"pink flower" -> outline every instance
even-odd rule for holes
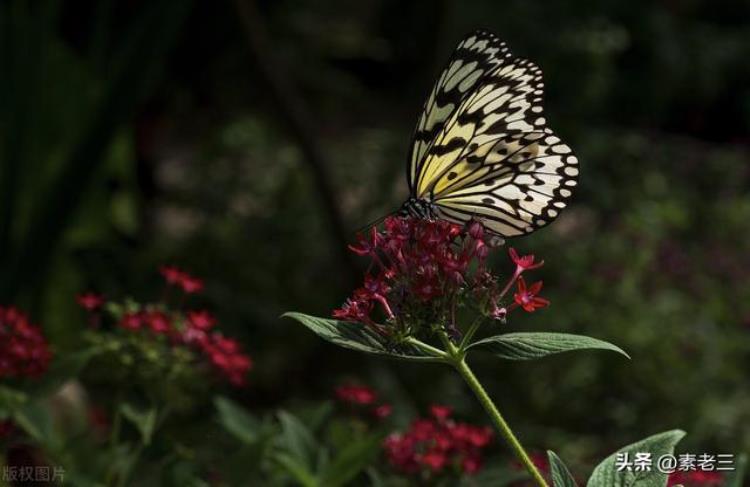
[[[173,266],[161,266],[159,271],[164,278],[167,284],[176,286],[180,288],[187,294],[193,294],[201,292],[204,288],[204,284],[203,280],[191,275],[177,267]]]
[[[517,252],[514,248],[509,248],[509,254],[512,260],[516,265],[516,275],[519,275],[523,272],[527,270],[531,270],[539,268],[543,266],[544,262],[545,261],[535,262],[535,256],[531,254],[524,256],[519,256]]]
[[[159,268],[160,273],[169,285],[179,285],[183,277],[184,273],[182,270],[174,266],[170,266],[164,265]]]
[[[514,296],[515,304],[522,307],[526,312],[532,312],[537,309],[545,307],[551,303],[547,300],[537,296],[543,285],[542,281],[536,282],[527,288],[526,284],[523,277],[518,277],[518,289]]]
[[[133,331],[141,328],[143,323],[143,317],[141,313],[135,312],[130,312],[124,314],[120,320],[119,325],[123,328]]]
[[[201,292],[204,288],[204,283],[202,279],[186,274],[184,274],[179,284],[183,291],[187,294],[193,294]]]
[[[713,471],[705,471],[698,470],[694,471],[677,471],[672,473],[668,478],[667,487],[682,485],[686,487],[721,487],[724,483],[724,479],[721,473]]]
[[[393,433],[387,437],[383,445],[388,461],[395,470],[407,474],[419,474],[422,479],[427,478],[441,471],[448,465],[458,465],[467,474],[476,473],[482,466],[482,452],[489,444],[492,437],[492,430],[488,427],[482,427],[454,421],[450,419],[451,409],[446,406],[435,405],[431,408],[431,418],[419,418],[413,421],[409,429],[405,432]]]
[[[203,353],[209,360],[214,369],[218,372],[233,385],[239,387],[245,385],[247,373],[252,369],[253,363],[250,357],[244,354],[241,350],[239,343],[235,340],[227,338],[220,334],[214,333],[199,343]]]
[[[104,299],[102,295],[96,293],[90,292],[85,293],[77,295],[76,298],[77,303],[85,310],[91,312],[96,310],[100,308],[104,303]]]
[[[187,311],[187,321],[190,327],[195,328],[199,330],[207,331],[213,328],[216,324],[217,320],[210,312],[205,310],[199,311]]]
[[[437,420],[441,422],[447,420],[451,416],[452,412],[452,408],[448,406],[440,405],[437,404],[430,406],[430,414]]]
[[[376,227],[373,226],[370,230],[370,234],[369,239],[361,234],[357,234],[358,241],[358,245],[350,245],[349,248],[352,252],[362,256],[371,255],[377,250],[381,242],[381,238]]]
[[[445,466],[447,462],[447,458],[445,454],[441,452],[437,451],[428,451],[427,453],[417,456],[418,462],[429,467],[432,471],[438,471],[442,470]]]
[[[48,344],[39,327],[30,323],[29,318],[15,307],[0,307],[0,379],[8,378],[37,377],[43,374],[47,370],[52,357]]]
[[[167,334],[171,329],[171,322],[168,316],[164,313],[160,311],[150,311],[152,312],[145,313],[142,318],[146,324],[154,333],[161,334]]]
[[[391,404],[385,403],[376,407],[372,410],[372,414],[378,419],[383,419],[388,418],[392,414],[393,408]]]
[[[336,387],[335,394],[338,400],[355,405],[371,405],[376,401],[377,396],[374,390],[366,386],[350,385]]]

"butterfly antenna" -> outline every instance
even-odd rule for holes
[[[359,234],[371,228],[380,224],[387,218],[396,214],[398,211],[393,211],[383,216],[376,219],[367,224],[362,227],[358,228],[355,232],[355,234]]]

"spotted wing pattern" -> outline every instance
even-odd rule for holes
[[[464,222],[472,218],[480,219],[489,230],[503,237],[510,237],[529,233],[555,219],[570,197],[578,176],[578,162],[571,149],[547,127],[542,108],[543,86],[541,70],[528,60],[511,58],[506,47],[493,68],[481,76],[463,96],[458,106],[447,118],[441,121],[433,139],[428,142],[421,161],[413,166],[415,173],[410,181],[411,197],[430,202],[438,216],[455,222]]]
[[[426,100],[415,130],[407,172],[407,179],[411,190],[421,162],[436,136],[443,128],[446,120],[454,113],[461,102],[478,84],[487,73],[501,63],[502,59],[510,56],[507,46],[492,33],[480,30],[469,35],[459,44]]]

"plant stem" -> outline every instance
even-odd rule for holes
[[[451,363],[472,390],[505,440],[512,448],[514,452],[539,487],[549,487],[546,481],[532,461],[525,450],[493,402],[484,388],[466,362],[465,357],[465,351],[456,347],[443,331],[440,336],[451,359]]]
[[[407,337],[406,342],[411,344],[425,352],[437,358],[448,358],[448,355],[443,351],[419,340],[412,337]]]

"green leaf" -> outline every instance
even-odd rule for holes
[[[492,353],[500,358],[511,360],[531,360],[562,352],[585,349],[593,349],[614,351],[630,358],[626,352],[611,343],[585,336],[559,333],[533,332],[520,332],[516,333],[509,333],[486,338],[473,343],[468,348],[474,348]]]
[[[50,410],[41,401],[36,401],[25,404],[21,407],[13,411],[12,416],[14,423],[22,429],[26,434],[45,448],[53,452],[60,452],[62,445],[62,441],[54,423],[53,417]]]
[[[29,399],[27,394],[16,389],[4,386],[0,386],[0,420],[3,420],[10,416],[14,411],[22,407]]]
[[[313,474],[307,468],[294,458],[287,454],[281,453],[274,456],[275,460],[280,464],[283,469],[300,483],[303,487],[318,487],[319,483]]]
[[[291,456],[307,469],[309,470],[312,464],[312,460],[318,448],[318,445],[309,429],[295,416],[285,411],[279,411],[278,416],[282,430],[282,438],[285,449]]]
[[[735,470],[727,474],[726,480],[725,487],[743,487],[743,482],[747,468],[748,461],[748,457],[746,454],[742,454],[737,457],[735,465]]]
[[[157,412],[155,408],[150,408],[144,411],[139,410],[130,404],[125,403],[120,406],[120,411],[124,417],[134,424],[140,433],[142,442],[145,445],[149,445],[151,441],[156,425],[157,417]]]
[[[360,439],[351,443],[340,453],[333,460],[321,473],[320,484],[329,487],[336,487],[347,484],[351,480],[357,476],[362,470],[376,458],[379,452],[382,439],[380,435],[372,435]]]
[[[607,458],[596,467],[587,483],[587,487],[629,487],[637,485],[637,487],[665,487],[668,474],[659,472],[655,466],[660,456],[673,454],[675,445],[685,436],[685,432],[680,430],[671,430],[650,437],[622,448]],[[618,454],[627,453],[630,461],[634,459],[636,453],[650,453],[654,466],[651,471],[637,472],[625,469],[618,473],[617,460]]]
[[[232,435],[244,443],[250,445],[258,442],[260,425],[257,419],[251,415],[243,408],[226,397],[218,396],[213,400],[218,413],[219,423]]]
[[[550,466],[552,481],[554,487],[577,487],[575,480],[566,466],[560,458],[552,451],[548,450],[547,452]]]
[[[52,361],[50,368],[40,380],[31,385],[28,389],[29,393],[35,396],[46,396],[55,393],[65,382],[78,376],[91,359],[100,351],[95,348],[90,348],[85,350],[73,353],[69,353]]]
[[[422,361],[429,360],[436,360],[435,355],[431,355],[411,345],[391,343],[389,339],[366,325],[316,317],[295,312],[285,313],[282,317],[291,318],[301,323],[325,340],[348,349],[393,357],[401,359]]]

